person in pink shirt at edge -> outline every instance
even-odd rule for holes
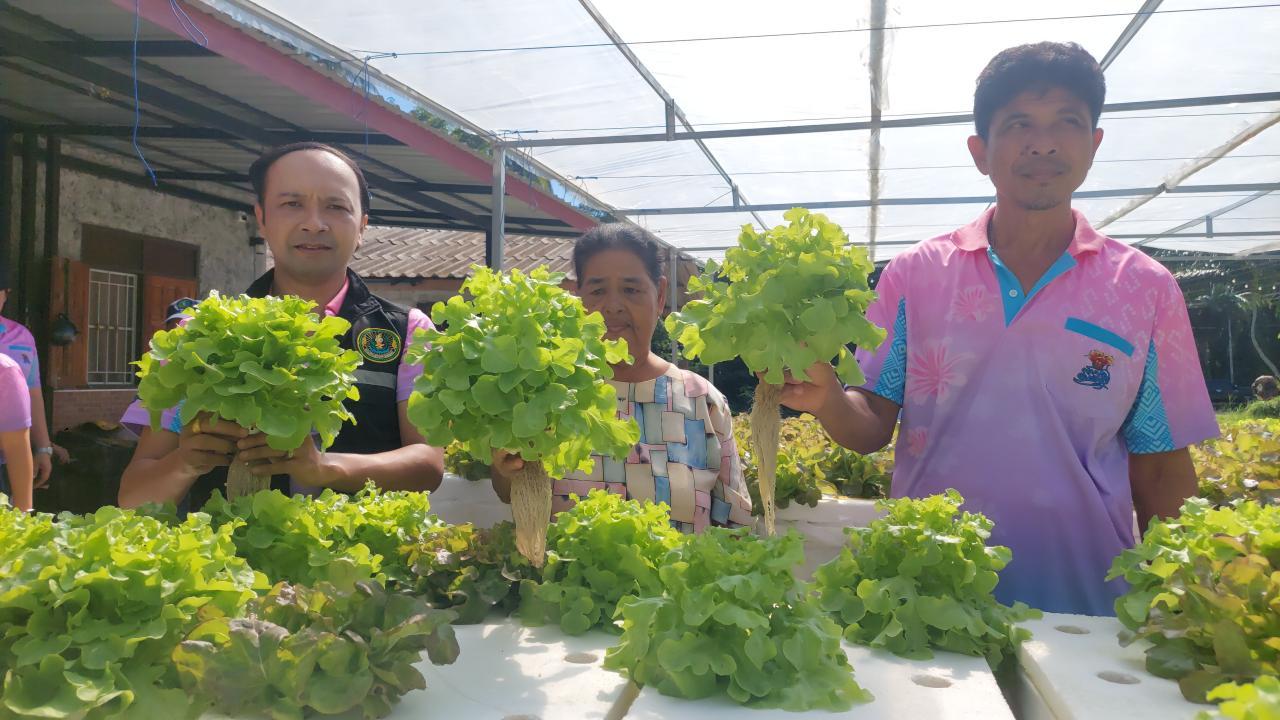
[[[276,264],[246,290],[248,296],[293,295],[312,300],[325,314],[343,317],[353,323],[341,346],[360,352],[363,362],[355,376],[361,399],[348,405],[357,422],[345,426],[327,452],[310,441],[288,454],[269,448],[262,433],[253,433],[221,419],[183,417],[180,408],[166,412],[160,431],[144,428],[131,462],[123,474],[119,495],[120,506],[131,507],[150,502],[176,502],[192,512],[202,506],[215,489],[225,489],[226,469],[231,462],[247,462],[258,476],[272,476],[272,487],[287,493],[316,492],[322,488],[354,493],[369,480],[387,490],[434,490],[443,477],[443,449],[430,446],[406,418],[407,399],[422,368],[402,362],[404,346],[418,329],[432,327],[429,319],[418,309],[405,309],[376,296],[347,265],[362,239],[371,198],[363,173],[355,162],[334,147],[306,141],[267,150],[249,169],[250,180],[257,195],[256,216]]]
[[[30,436],[33,443],[34,467],[34,488],[38,489],[47,486],[51,476],[54,456],[64,463],[70,460],[66,450],[52,442],[46,417],[40,377],[40,367],[34,339],[28,328],[14,320],[0,316],[0,354],[6,355],[15,361],[21,370],[29,397],[28,402],[31,414]],[[0,311],[4,309],[11,284],[7,267],[0,263]],[[0,492],[4,491],[4,482],[0,474]]]
[[[33,490],[34,464],[30,443],[31,413],[31,403],[22,367],[8,355],[0,354],[0,460],[7,474],[8,486],[6,494],[12,494],[11,501],[16,508],[29,512],[32,508],[33,502],[32,494]]]
[[[984,513],[995,522],[991,542],[1011,547],[1013,557],[995,592],[1002,602],[1022,601],[1045,611],[1113,616],[1115,598],[1126,589],[1122,581],[1103,581],[1114,557],[1134,544],[1134,510],[1144,531],[1151,518],[1173,516],[1198,486],[1187,446],[1218,434],[1182,295],[1172,275],[1150,256],[1098,233],[1071,204],[1071,195],[1083,182],[1103,137],[1098,121],[1105,95],[1105,81],[1096,60],[1076,44],[1041,43],[1009,48],[996,56],[978,78],[974,107],[976,133],[967,143],[975,165],[996,186],[996,205],[965,227],[918,244],[893,259],[882,273],[868,317],[889,332],[879,349],[857,353],[867,379],[862,387],[842,388],[828,364],[812,367],[808,383],[789,382],[782,397],[787,406],[814,414],[837,442],[862,453],[878,450],[889,442],[900,417],[892,495],[922,497],[955,488],[966,498],[966,510]]]

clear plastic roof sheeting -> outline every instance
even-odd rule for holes
[[[433,0],[385,0],[353,6],[346,0],[256,0],[258,4],[508,141],[665,133],[665,92],[682,114],[675,130],[716,131],[965,115],[971,111],[975,77],[996,52],[1012,45],[1042,40],[1076,41],[1105,63],[1109,102],[1156,105],[1104,114],[1105,139],[1076,204],[1094,222],[1128,243],[1207,253],[1244,253],[1280,241],[1280,237],[1280,3],[1257,0],[994,0],[960,3],[953,0],[647,0]],[[744,223],[779,223],[782,209],[740,210],[742,205],[782,206],[845,203],[821,210],[842,224],[856,244],[875,242],[877,260],[888,259],[912,243],[966,223],[985,207],[993,188],[973,167],[964,142],[973,129],[969,121],[946,119],[921,126],[761,136],[527,148],[529,153],[597,199],[696,257],[719,257]],[[1159,102],[1208,97],[1197,104]],[[686,211],[706,207],[724,211],[701,214]]]

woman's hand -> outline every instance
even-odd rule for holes
[[[33,489],[41,489],[48,486],[52,471],[53,464],[51,455],[41,453],[33,455],[34,469],[35,476],[33,482]]]
[[[510,504],[511,500],[511,480],[526,468],[527,463],[519,454],[500,449],[494,449],[492,453],[491,474],[491,484],[497,496],[503,503]]]
[[[71,460],[68,451],[55,443],[51,443],[52,454],[40,453],[34,453],[35,475],[33,489],[40,489],[48,487],[51,476],[55,457],[61,465],[67,463]]]
[[[519,454],[514,454],[504,450],[498,449],[493,451],[493,456],[494,462],[492,466],[498,472],[504,475],[509,476],[521,470],[525,467],[525,462]]]

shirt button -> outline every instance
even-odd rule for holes
[[[1019,292],[1015,289],[1010,289],[1008,293],[1010,297],[1017,297]]]

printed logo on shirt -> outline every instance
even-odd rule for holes
[[[21,365],[24,372],[29,372],[33,363],[33,349],[24,345],[9,345],[7,354]]]
[[[1108,389],[1111,379],[1110,368],[1114,361],[1112,356],[1098,350],[1092,350],[1088,355],[1090,363],[1080,370],[1080,371],[1072,380],[1077,384],[1100,390]]]
[[[395,333],[389,330],[380,328],[367,328],[359,334],[356,345],[362,356],[371,362],[384,363],[392,362],[399,356],[402,344],[401,338]]]

